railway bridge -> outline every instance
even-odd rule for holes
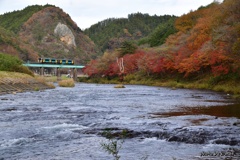
[[[85,67],[86,66],[80,65],[76,65],[60,64],[52,64],[36,63],[31,63],[30,62],[23,64],[23,65],[30,68],[40,68],[40,75],[44,75],[44,69],[47,68],[56,68],[56,74],[58,78],[59,79],[61,75],[60,70],[61,69],[65,68],[69,69],[73,69],[73,79],[76,80],[77,78],[77,69],[81,69]]]

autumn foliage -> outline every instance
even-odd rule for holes
[[[162,76],[169,75],[182,75],[182,77],[189,77],[209,75],[216,76],[225,75],[230,73],[234,73],[240,76],[240,5],[240,1],[234,0],[226,0],[221,4],[214,2],[206,7],[202,7],[178,18],[175,23],[175,27],[178,31],[178,32],[169,36],[163,45],[153,48],[147,48],[137,49],[134,53],[130,52],[122,56],[124,60],[124,68],[125,66],[124,75],[140,73],[147,76],[154,75]],[[119,75],[119,70],[115,59],[120,55],[116,51],[105,57],[108,61],[104,60],[104,65],[100,66],[103,62],[102,58],[91,61],[87,67],[86,67],[84,72],[90,76],[96,76],[96,75],[112,77]]]

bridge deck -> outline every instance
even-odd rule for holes
[[[86,66],[80,65],[73,65],[59,64],[48,64],[34,63],[27,63],[23,64],[24,66],[31,67],[46,68],[72,68],[81,69],[85,67]]]

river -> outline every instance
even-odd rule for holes
[[[211,158],[214,159],[223,159],[229,156],[233,159],[239,159],[240,139],[240,106],[226,94],[203,90],[174,89],[161,87],[156,87],[136,85],[128,85],[123,89],[117,89],[112,85],[77,83],[74,88],[66,88],[56,87],[56,89],[48,90],[37,92],[30,92],[2,95],[0,97],[0,160],[81,160],[100,160],[113,159],[113,156],[107,153],[101,146],[103,144],[110,144],[110,141],[103,135],[107,132],[113,136],[113,141],[117,141],[118,145],[122,145],[119,154],[121,160],[139,160],[143,159],[152,160],[157,160],[190,159],[194,160]],[[123,138],[120,133],[127,132]]]

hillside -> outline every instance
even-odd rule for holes
[[[0,28],[0,52],[1,52],[16,56],[23,60],[36,60],[37,58],[38,53],[35,50],[34,52],[33,46],[27,44],[22,41],[21,40],[17,35],[12,32],[1,27]]]
[[[15,11],[6,13],[2,15],[0,15],[0,22],[1,20],[0,26],[9,30],[15,33],[19,33],[18,32],[21,28],[22,25],[35,13],[43,9],[44,8],[52,6],[53,5],[47,5],[43,6],[37,5],[33,5],[35,6],[29,6],[24,9],[20,11]]]
[[[108,79],[112,79],[121,75],[125,75],[125,82],[133,82],[140,81],[144,79],[151,84],[153,82],[165,80],[169,78],[174,81],[173,83],[177,85],[182,81],[196,81],[202,85],[198,88],[211,88],[217,84],[221,87],[217,90],[222,90],[221,86],[226,85],[228,89],[235,93],[240,93],[239,83],[240,77],[240,1],[232,0],[226,0],[222,3],[214,2],[208,6],[202,7],[195,11],[192,11],[176,19],[174,26],[176,28],[177,32],[167,37],[165,43],[153,48],[149,47],[136,49],[133,53],[132,49],[128,54],[120,55],[119,51],[107,52],[100,58],[92,61],[85,69],[85,73],[93,77],[107,77]],[[119,54],[123,60],[121,74],[119,70],[119,64],[116,63],[116,57],[120,58]],[[158,36],[159,40],[162,36]],[[202,84],[203,80],[206,84]]]
[[[177,17],[168,15],[160,16],[156,16],[158,15],[151,16],[147,14],[138,13],[128,14],[128,18],[110,18],[93,25],[89,28],[84,31],[84,33],[88,35],[101,49],[103,52],[107,49],[112,50],[117,48],[120,47],[122,42],[127,41],[134,41],[139,40],[146,37],[150,34],[159,26],[169,23],[174,24],[174,19]],[[142,44],[145,43],[146,39],[145,40],[145,42],[142,41]]]
[[[6,53],[10,53],[18,56],[25,61],[29,60],[32,61],[36,61],[38,57],[60,58],[73,59],[78,63],[82,63],[84,64],[91,59],[96,57],[98,54],[98,49],[94,43],[86,36],[71,18],[70,16],[61,9],[57,7],[50,5],[40,6],[36,5],[34,6],[30,6],[20,11],[15,11],[10,13],[6,13],[0,16],[1,25],[0,26],[8,33],[7,37],[3,30],[1,33],[0,46],[0,51]]]

